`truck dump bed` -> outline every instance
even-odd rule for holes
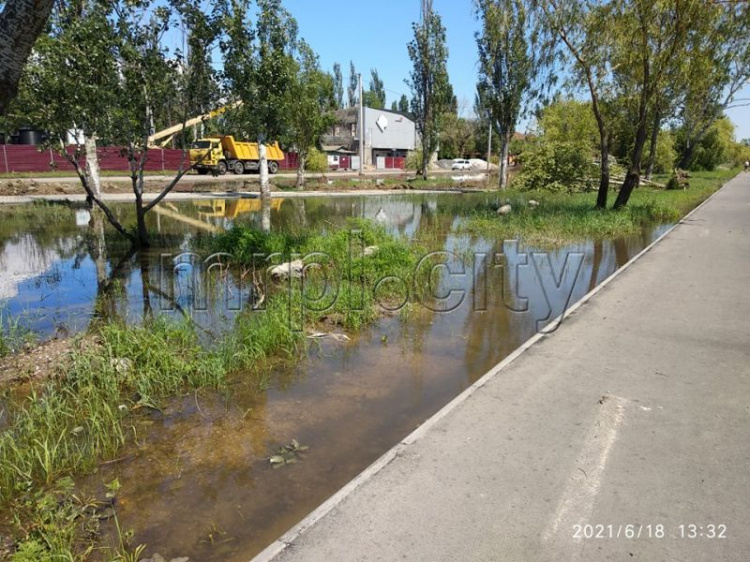
[[[258,148],[258,144],[253,142],[246,142],[236,141],[233,136],[228,135],[221,138],[223,150],[229,152],[236,160],[259,160]],[[266,145],[266,152],[268,160],[274,160],[279,161],[284,160],[285,156],[277,143]]]

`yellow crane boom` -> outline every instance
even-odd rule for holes
[[[183,130],[184,128],[193,126],[204,122],[224,113],[227,109],[237,107],[243,103],[238,101],[237,103],[222,107],[205,114],[189,119],[182,123],[177,124],[157,132],[147,138],[149,147],[155,147],[159,140],[166,139],[160,144],[163,146],[170,141],[173,136]]]

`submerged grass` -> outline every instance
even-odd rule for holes
[[[634,191],[628,204],[624,209],[617,211],[611,209],[599,210],[594,209],[596,193],[571,194],[540,192],[521,192],[509,190],[500,194],[496,206],[488,205],[478,209],[459,225],[459,229],[472,235],[501,238],[522,238],[526,243],[555,246],[591,238],[614,238],[640,233],[644,227],[657,224],[675,222],[710,196],[724,183],[736,174],[737,170],[720,170],[713,172],[695,172],[690,181],[690,189],[682,191],[671,191],[642,187]],[[496,213],[497,205],[511,204],[512,210],[509,215],[499,217]],[[537,200],[540,204],[537,208],[529,205],[530,200]],[[655,178],[660,182],[667,178]]]
[[[165,397],[200,388],[223,386],[229,373],[248,368],[258,377],[259,387],[268,384],[269,363],[276,357],[292,356],[305,347],[306,329],[325,323],[353,331],[378,317],[378,302],[400,301],[404,283],[383,284],[379,292],[372,290],[379,280],[391,277],[409,280],[418,255],[416,248],[387,234],[383,228],[367,221],[354,221],[346,227],[319,234],[304,232],[294,235],[262,234],[240,226],[204,242],[211,251],[230,251],[236,264],[247,267],[257,261],[259,253],[266,255],[259,270],[265,273],[268,264],[301,256],[308,269],[305,278],[277,285],[268,280],[262,285],[265,295],[262,306],[239,314],[232,332],[209,348],[201,344],[194,325],[188,320],[179,323],[157,318],[139,327],[115,323],[99,325],[93,334],[76,339],[57,376],[40,383],[32,383],[28,390],[6,389],[2,398],[6,409],[3,429],[0,433],[0,503],[16,516],[17,541],[13,560],[88,560],[96,539],[81,523],[80,511],[90,509],[91,502],[79,500],[67,478],[92,471],[100,462],[116,458],[126,444],[134,439],[144,412],[155,411]],[[107,554],[113,560],[127,559],[126,548]]]

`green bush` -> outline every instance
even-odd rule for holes
[[[551,141],[542,141],[532,146],[520,156],[520,161],[523,167],[514,181],[514,187],[521,190],[574,191],[585,185],[598,174],[598,167],[594,164],[588,143],[580,141],[573,142]]]
[[[328,158],[325,153],[315,148],[310,148],[307,159],[306,167],[308,171],[318,173],[326,173],[328,170]]]
[[[669,131],[661,131],[658,136],[655,155],[653,172],[662,174],[671,173],[676,163],[677,157],[677,153],[674,147],[674,137]]]
[[[422,153],[421,149],[416,149],[416,150],[409,152],[406,158],[405,163],[405,169],[411,171],[419,171],[421,166],[422,158]]]

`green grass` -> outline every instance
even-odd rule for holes
[[[264,234],[239,225],[226,233],[214,237],[206,244],[211,252],[230,252],[236,265],[255,270],[257,278],[264,278],[268,265],[291,261],[295,256],[302,259],[309,268],[306,273],[304,284],[298,281],[276,284],[267,281],[263,284],[265,292],[264,312],[248,311],[238,317],[235,327],[224,347],[224,354],[246,363],[264,359],[280,351],[290,355],[304,338],[303,329],[324,321],[354,331],[379,316],[378,306],[397,298],[401,288],[385,283],[380,284],[376,295],[375,287],[381,279],[394,276],[408,281],[420,256],[421,247],[389,235],[383,228],[370,221],[350,220],[346,226],[321,234],[306,232],[294,234]],[[367,247],[378,247],[373,255],[364,256],[363,251]],[[276,257],[270,262],[257,259],[259,255]]]
[[[89,336],[76,339],[57,376],[42,382],[32,382],[28,390],[8,389],[4,390],[5,424],[0,436],[0,506],[15,515],[18,549],[14,560],[88,560],[97,536],[85,523],[95,501],[78,498],[70,477],[94,471],[98,463],[115,458],[135,439],[144,413],[157,410],[164,398],[196,389],[222,387],[230,374],[244,369],[257,378],[259,390],[268,386],[270,369],[276,360],[299,356],[307,344],[306,331],[325,328],[319,324],[325,320],[352,332],[380,315],[371,288],[377,280],[392,274],[408,280],[418,257],[417,249],[387,234],[384,229],[368,221],[353,221],[346,227],[319,234],[304,231],[294,235],[262,234],[240,226],[203,242],[210,251],[233,250],[235,264],[248,267],[256,253],[281,253],[277,261],[286,261],[294,254],[322,253],[316,259],[307,255],[305,262],[319,261],[320,268],[311,269],[304,282],[287,285],[267,282],[262,310],[247,310],[238,316],[232,331],[210,348],[201,345],[194,325],[188,320],[179,323],[156,318],[137,328],[117,323],[100,324]],[[109,554],[111,560],[127,560],[128,544]],[[324,295],[327,306],[310,306],[311,295]],[[386,287],[378,295],[386,302],[399,291]],[[337,288],[336,297],[324,291],[327,277]],[[361,251],[368,246],[378,246],[377,253],[365,257]]]
[[[19,351],[26,345],[32,344],[36,342],[36,335],[24,325],[21,318],[12,316],[0,306],[0,358]]]
[[[86,560],[92,540],[81,542],[77,517],[70,518],[71,511],[91,503],[82,501],[71,491],[59,490],[59,482],[70,476],[91,471],[103,460],[114,458],[135,432],[142,412],[156,407],[160,399],[189,388],[218,387],[224,383],[225,369],[219,355],[201,348],[192,326],[186,322],[178,324],[157,320],[142,327],[127,327],[117,324],[101,326],[93,344],[90,338],[77,340],[58,377],[33,385],[25,395],[19,389],[6,389],[4,399],[7,421],[0,437],[0,501],[16,518],[19,544],[24,545],[18,560]],[[50,501],[50,495],[57,498],[52,504],[58,508],[43,509]],[[40,512],[47,513],[40,521]]]
[[[496,206],[488,205],[477,210],[464,221],[459,229],[473,235],[497,238],[521,238],[528,243],[546,246],[554,246],[594,238],[615,238],[640,233],[644,227],[677,221],[711,195],[729,179],[737,174],[737,170],[721,170],[712,172],[695,172],[690,181],[690,189],[682,191],[671,191],[641,187],[634,191],[627,206],[620,211],[595,209],[596,193],[581,193],[575,194],[540,192],[521,192],[510,189],[498,195],[498,204],[509,204],[513,207],[510,214],[503,217],[496,215]],[[529,200],[536,200],[541,204],[535,208],[528,205]],[[656,177],[655,181],[666,182],[667,177]],[[610,193],[610,207],[617,194]]]

